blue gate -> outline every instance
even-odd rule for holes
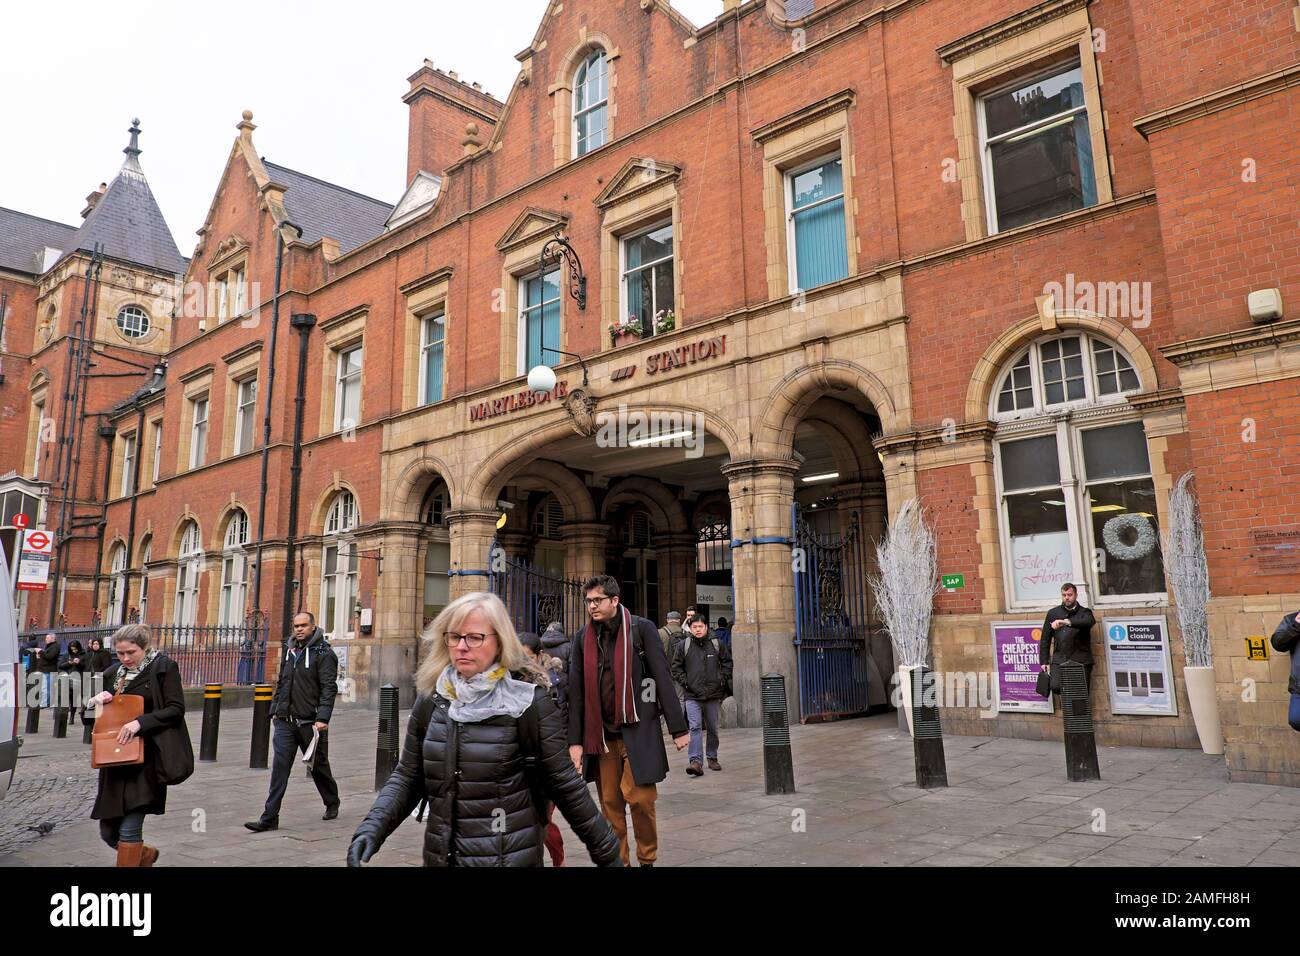
[[[503,601],[517,631],[540,633],[553,621],[560,621],[566,634],[573,635],[585,626],[586,618],[582,582],[545,573],[523,558],[509,557],[494,540],[490,551],[491,567],[505,569],[491,573],[491,591]]]
[[[852,515],[847,528],[840,534],[815,532],[795,504],[792,508],[794,551],[795,613],[801,720],[807,722],[859,715],[868,712],[869,647],[871,603],[866,580],[865,543],[856,512]]]

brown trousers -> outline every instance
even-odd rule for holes
[[[635,782],[622,738],[608,740],[608,752],[598,756],[597,788],[603,814],[614,830],[619,842],[624,866],[630,865],[627,832],[626,809],[630,806],[639,864],[654,864],[657,853],[656,802],[657,792],[655,785],[639,786]]]

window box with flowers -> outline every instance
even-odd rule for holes
[[[655,315],[654,320],[654,331],[656,335],[663,334],[673,331],[676,326],[676,319],[674,311],[670,309],[658,311]]]
[[[612,344],[616,347],[628,341],[640,340],[645,334],[645,329],[642,319],[634,314],[630,314],[620,322],[610,324],[609,329]]]

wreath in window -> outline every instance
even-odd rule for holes
[[[1152,552],[1156,544],[1156,533],[1150,521],[1140,514],[1126,514],[1113,517],[1106,522],[1102,529],[1103,543],[1108,554],[1117,560],[1126,561],[1134,561],[1143,558]],[[1131,530],[1136,537],[1132,544],[1126,544],[1120,537],[1125,530]]]

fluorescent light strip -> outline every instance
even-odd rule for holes
[[[831,480],[838,478],[839,472],[831,472],[815,475],[802,477],[801,480],[805,483],[812,483]]]
[[[664,435],[641,439],[632,440],[628,442],[628,447],[646,447],[659,445],[673,441],[688,438],[694,435],[694,431],[689,429]]]

